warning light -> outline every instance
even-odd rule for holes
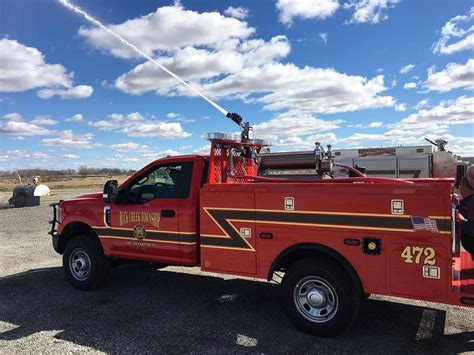
[[[371,250],[375,250],[377,247],[376,243],[372,242],[371,241],[368,245],[368,249]]]

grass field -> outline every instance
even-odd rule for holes
[[[89,176],[85,177],[79,176],[53,176],[41,177],[39,183],[47,185],[52,191],[57,190],[80,189],[85,189],[102,188],[106,181],[113,179],[118,180],[119,184],[126,180],[129,176]],[[20,184],[18,178],[8,177],[0,177],[0,192],[11,192],[15,186]],[[26,184],[31,180],[28,178],[22,178],[22,183]]]
[[[118,180],[119,184],[126,180],[128,176],[121,175],[119,176],[90,176],[86,177],[76,176],[63,176],[41,177],[39,184],[45,184],[50,188],[51,192],[49,196],[41,197],[41,204],[48,204],[62,199],[66,199],[87,193],[102,191],[105,182],[112,179]],[[8,207],[7,203],[12,195],[14,187],[20,184],[19,180],[11,177],[0,177],[0,209],[3,208]],[[22,183],[26,184],[31,180],[27,178],[22,178]]]

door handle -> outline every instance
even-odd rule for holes
[[[271,239],[273,238],[273,234],[271,233],[260,233],[260,238],[265,239]]]
[[[161,212],[161,216],[164,217],[174,217],[175,215],[175,211],[173,210],[162,210]]]

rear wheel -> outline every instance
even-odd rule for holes
[[[71,285],[76,288],[82,290],[90,290],[95,289],[101,286],[107,278],[110,268],[110,264],[103,254],[102,249],[98,241],[92,237],[85,235],[73,238],[66,246],[63,255],[63,268],[66,278]]]
[[[345,270],[335,263],[329,260],[315,259],[304,259],[294,264],[286,273],[282,282],[284,302],[288,317],[297,328],[313,335],[328,337],[335,336],[346,330],[353,322],[357,314],[361,295],[357,294],[356,289],[351,279]]]

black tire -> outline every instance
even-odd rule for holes
[[[69,241],[66,246],[63,255],[63,268],[67,281],[75,288],[81,290],[91,290],[96,289],[103,285],[109,274],[110,268],[109,260],[104,256],[101,246],[98,240],[94,237],[86,235],[82,235],[74,238]]]
[[[297,262],[286,272],[282,282],[283,300],[287,315],[292,323],[299,329],[309,334],[324,337],[331,337],[339,335],[350,327],[357,315],[360,302],[360,297],[353,282],[347,272],[334,262],[326,259],[304,259]]]

